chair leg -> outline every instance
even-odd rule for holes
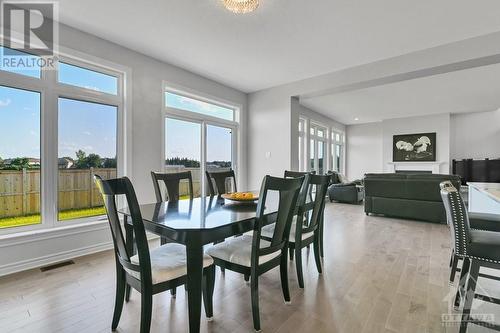
[[[250,280],[250,275],[246,274],[244,274],[244,278],[245,282],[249,282]]]
[[[286,304],[290,303],[290,296],[288,280],[288,265],[286,255],[286,251],[283,251],[281,259],[280,270],[281,283],[283,294],[284,300]]]
[[[319,228],[319,243],[320,257],[323,258],[324,258],[324,246],[323,242],[324,226],[324,213],[323,211],[321,218],[321,220]]]
[[[213,317],[213,295],[215,280],[215,273],[216,275],[215,265],[213,265],[207,268],[206,267],[206,272],[203,279],[204,284],[203,287],[203,298],[206,316],[210,321]]]
[[[112,326],[111,327],[113,331],[117,328],[121,315],[123,307],[126,284],[125,276],[123,270],[123,269],[119,263],[117,263],[117,269],[116,276],[117,274],[116,285],[116,289],[115,304],[112,322]]]
[[[170,291],[172,298],[176,298],[176,292],[177,288],[175,287],[170,290]]]
[[[290,260],[294,260],[294,250],[293,248],[289,248],[289,252]]]
[[[162,245],[166,244],[170,242],[167,238],[161,237],[160,241],[160,245]]]
[[[251,277],[251,294],[252,308],[253,322],[255,331],[259,332],[261,330],[260,323],[259,304],[258,283],[258,278],[257,274],[252,274]]]
[[[465,333],[467,330],[468,321],[470,320],[470,312],[472,304],[474,297],[477,279],[479,274],[479,269],[480,267],[478,263],[472,260],[467,287],[467,291],[465,296],[465,300],[464,307],[462,312],[462,316],[460,328],[460,333]]]
[[[316,234],[315,237],[313,244],[314,255],[317,268],[319,274],[322,274],[322,267],[320,255],[321,255],[320,244],[320,235]]]
[[[140,333],[149,333],[150,331],[151,320],[152,312],[152,287],[146,288],[145,289],[143,284],[141,296],[141,314]]]
[[[131,286],[128,284],[126,284],[125,291],[125,302],[127,302],[128,303],[130,299],[131,293]]]
[[[454,249],[452,249],[450,259],[449,267],[452,267],[452,265],[454,258]]]
[[[462,294],[463,296],[465,292],[465,286],[467,279],[467,275],[469,272],[470,263],[470,259],[466,258],[463,259],[463,264],[461,270],[460,278],[454,302],[454,306],[456,310],[460,306]],[[456,271],[456,267],[455,265],[455,269]],[[458,258],[457,256],[454,257]]]
[[[304,283],[302,267],[302,257],[301,248],[300,244],[296,243],[295,246],[295,258],[296,268],[298,283],[300,288],[304,288]]]
[[[453,256],[452,258],[450,274],[449,281],[450,284],[453,284],[455,277],[457,269],[459,258],[458,256]]]

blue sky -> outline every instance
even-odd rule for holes
[[[117,108],[112,106],[62,98],[58,101],[58,156],[76,157],[75,152],[82,148],[87,154],[95,153],[103,157],[114,158],[116,154]],[[40,93],[0,86],[0,157],[4,159],[18,157],[27,157],[40,158]],[[186,157],[191,159],[200,160],[200,124],[190,123],[177,120],[168,120],[166,124],[167,157]],[[108,75],[61,63],[59,74],[59,82],[113,94],[117,94],[118,82],[116,78]],[[182,96],[166,93],[166,101],[168,105],[176,108],[209,115],[228,120],[233,120],[234,114],[233,110]],[[216,160],[231,161],[231,129],[208,125],[207,130],[207,158],[208,162]],[[16,71],[25,75],[34,76],[34,71],[26,72]]]

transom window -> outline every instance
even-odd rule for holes
[[[168,108],[173,108],[183,110],[217,118],[223,119],[229,121],[235,121],[235,110],[230,108],[225,107],[212,103],[206,102],[200,99],[193,98],[167,91],[165,94],[165,103]]]

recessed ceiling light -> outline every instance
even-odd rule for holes
[[[355,117],[354,120],[357,121],[360,119],[357,117]]]

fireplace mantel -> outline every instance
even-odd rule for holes
[[[440,165],[445,162],[387,162],[387,171],[391,173],[398,171],[430,171],[434,174],[440,174]]]

